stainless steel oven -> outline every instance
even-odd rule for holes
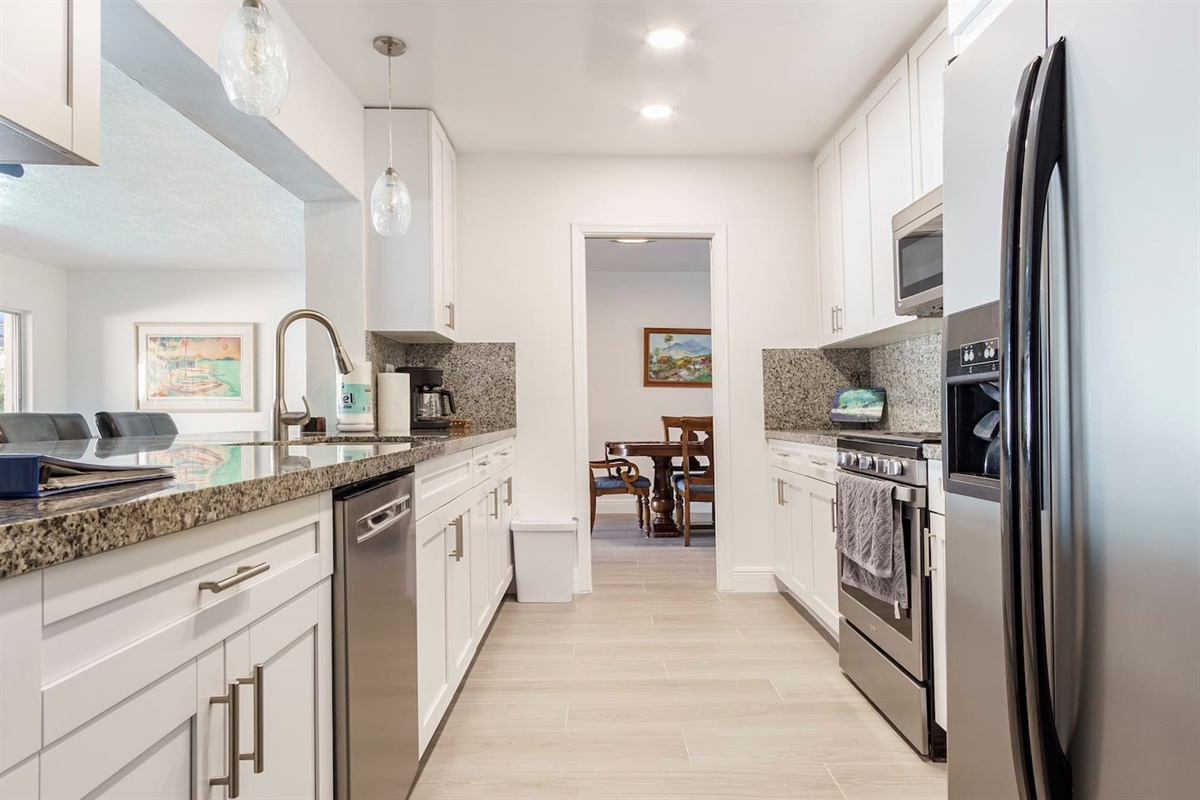
[[[920,198],[893,217],[895,309],[898,315],[941,316],[943,305],[943,257],[942,242],[943,228],[942,189],[939,187]]]
[[[841,581],[843,557],[839,556],[839,611],[841,615],[839,661],[844,672],[920,755],[943,759],[945,751],[945,734],[932,720],[932,691],[930,602],[929,555],[925,547],[929,525],[927,464],[922,455],[922,443],[940,438],[940,434],[889,434],[865,432],[860,436],[838,438],[838,465],[840,471],[851,472],[890,484],[901,520],[907,569],[909,608],[900,608]]]

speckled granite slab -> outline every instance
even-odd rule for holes
[[[942,444],[924,444],[922,447],[922,452],[925,458],[929,460],[942,460]]]
[[[825,430],[767,430],[765,434],[767,439],[830,447],[835,447],[839,431]]]
[[[367,332],[367,355],[378,370],[388,363],[398,366],[418,366],[438,368],[444,371],[444,385],[454,392],[458,415],[472,419],[476,425],[491,427],[516,426],[516,368],[514,343],[487,343],[469,342],[437,344],[429,343],[399,343],[378,334]]]
[[[349,440],[281,445],[236,443],[252,441],[248,434],[209,434],[174,437],[138,437],[0,446],[0,452],[44,453],[101,464],[172,466],[178,471],[175,479],[75,493],[47,499],[0,500],[0,579],[129,545],[382,475],[421,462],[516,435],[515,427],[476,427],[472,433],[437,439],[378,442]]]

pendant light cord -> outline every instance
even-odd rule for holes
[[[392,83],[392,64],[393,58],[389,52],[388,57],[388,109],[389,113],[388,117],[389,123],[388,129],[389,137],[389,169],[393,168],[393,144],[392,140],[393,132]]]

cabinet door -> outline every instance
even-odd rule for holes
[[[843,310],[839,316],[838,338],[845,338],[867,332],[871,329],[874,313],[871,258],[870,199],[867,141],[865,122],[859,118],[839,136],[837,145],[840,175],[841,241],[844,295]]]
[[[292,600],[256,622],[246,630],[226,640],[226,672],[230,680],[240,680],[240,736],[243,754],[253,754],[253,758],[241,762],[242,797],[304,800],[326,795],[321,786],[333,777],[322,775],[321,762],[326,760],[324,752],[331,753],[331,720],[320,703],[322,683],[332,681],[331,666],[319,657],[321,639],[329,633],[328,607],[322,608],[321,593],[329,591],[327,581]]]
[[[790,509],[788,520],[791,532],[791,569],[792,577],[799,599],[807,605],[811,604],[814,589],[813,534],[811,515],[805,512],[811,501],[807,482],[802,476],[788,475],[784,480],[784,497],[786,506]]]
[[[836,486],[808,478],[804,478],[808,493],[812,543],[813,575],[812,609],[831,631],[837,632],[838,624],[838,563],[836,547]]]
[[[472,593],[471,568],[473,553],[470,533],[475,522],[475,508],[468,507],[462,510],[450,524],[446,545],[446,622],[449,681],[455,687],[464,673],[473,653],[475,625],[472,610]],[[486,562],[486,552],[482,556]]]
[[[790,508],[786,503],[786,484],[779,470],[771,470],[769,501],[771,505],[772,532],[774,545],[773,560],[773,568],[775,576],[786,585],[791,582],[791,558],[792,536],[790,516]]]
[[[433,292],[433,316],[435,331],[452,340],[456,322],[455,290],[455,248],[454,244],[455,226],[455,156],[447,135],[436,118],[430,114],[430,164],[431,186],[430,200],[431,210],[431,277]]]
[[[934,719],[943,729],[947,729],[947,702],[946,605],[945,544],[945,517],[940,514],[930,513],[930,535],[931,584],[931,612],[934,698]]]
[[[447,326],[452,339],[456,336],[458,323],[457,286],[456,211],[456,156],[447,138],[444,144],[442,155],[443,160],[441,197],[442,207],[442,254],[441,275],[443,291],[443,301],[448,312]]]
[[[472,637],[476,639],[481,638],[490,620],[494,599],[494,585],[492,580],[489,547],[492,529],[499,526],[498,493],[494,487],[476,487],[470,515],[469,544],[468,548],[469,558]]]
[[[913,154],[909,107],[909,77],[907,60],[901,60],[867,101],[865,117],[870,187],[870,231],[874,329],[881,330],[904,321],[895,312],[894,249],[892,231],[892,217],[913,201]]]
[[[498,476],[495,487],[496,501],[498,505],[499,517],[490,529],[490,538],[488,546],[489,560],[489,574],[494,605],[500,603],[508,584],[511,555],[512,485],[512,471],[510,468]]]
[[[67,164],[93,164],[99,161],[100,43],[101,24],[99,0],[40,0],[36,2],[0,2],[0,116],[7,124],[0,125],[0,162]]]
[[[417,579],[418,693],[419,723],[423,750],[437,726],[448,699],[450,679],[447,631],[447,576],[448,554],[454,550],[454,529],[448,522],[445,515],[439,512],[418,522],[416,566]]]
[[[198,681],[198,658],[184,664],[44,750],[40,758],[40,797],[46,800],[64,798],[120,798],[124,800],[167,800],[171,798],[211,797],[223,800],[224,790],[208,791],[208,778],[222,776],[224,763],[219,755],[214,759],[196,757],[203,750],[207,751],[209,732],[224,725],[225,711],[210,703],[210,695],[203,691],[213,681]],[[220,647],[214,654],[216,669],[220,670]],[[222,694],[224,682],[218,674],[215,684]]]
[[[943,183],[943,115],[944,109],[943,74],[949,61],[954,54],[947,23],[947,13],[943,12],[931,27],[926,30],[914,45],[907,56],[912,87],[911,98],[911,128],[913,132],[913,161],[916,196],[922,196]]]
[[[823,344],[837,340],[838,310],[843,303],[842,241],[839,175],[839,161],[835,148],[830,148],[817,156],[815,163],[818,250],[820,282],[818,318],[820,323],[819,338]]]

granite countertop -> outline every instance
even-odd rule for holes
[[[769,440],[778,440],[830,447],[836,447],[837,438],[844,433],[862,433],[862,429],[831,430],[765,430],[765,437]],[[942,460],[942,445],[927,443],[922,446],[922,454],[928,460]]]
[[[0,500],[0,579],[74,560],[379,476],[420,462],[514,436],[516,428],[476,428],[469,432],[429,437],[419,432],[412,436],[337,435],[296,439],[284,445],[270,442],[268,433],[217,433],[0,445],[0,453],[37,453],[101,464],[175,467],[177,478],[67,494],[51,498]]]

